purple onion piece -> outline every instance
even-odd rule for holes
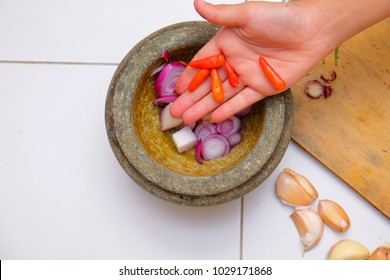
[[[218,123],[216,128],[218,133],[219,133],[227,137],[231,134],[236,132],[240,130],[241,125],[241,121],[238,117],[234,116],[231,116],[231,117],[219,123]]]
[[[180,76],[186,67],[183,63],[176,61],[169,63],[162,69],[157,78],[155,82],[154,87],[158,97],[161,97],[169,95],[174,95],[175,93],[174,89],[177,81]]]
[[[178,95],[174,94],[170,95],[168,95],[160,97],[154,100],[153,103],[156,106],[162,106],[162,107],[166,105],[175,101],[178,97]]]
[[[196,134],[198,141],[199,139],[204,140],[208,135],[212,134],[214,134],[217,132],[216,129],[216,125],[212,123],[202,123],[204,122],[197,124],[194,130],[195,136]]]
[[[161,64],[152,72],[150,76],[152,76],[158,73],[165,67],[169,60],[169,52],[168,50],[164,50],[160,58],[161,62]]]
[[[202,155],[205,160],[211,160],[215,159],[220,158],[228,154],[230,150],[230,146],[229,142],[226,137],[220,134],[216,133],[217,134],[211,134],[205,138],[202,142]]]
[[[323,96],[324,90],[324,88],[322,84],[317,80],[311,80],[307,82],[305,86],[305,92],[307,96],[313,99],[317,99]]]
[[[325,75],[321,75],[320,77],[323,81],[327,83],[336,80],[337,76],[337,75],[336,71],[332,71],[330,75],[330,77],[326,77]]]
[[[196,161],[200,164],[204,163],[203,162],[202,155],[202,141],[200,138],[197,142],[196,146],[195,147],[195,155]]]
[[[324,85],[324,93],[323,91],[324,98],[327,98],[331,96],[333,91],[333,88],[329,85]]]
[[[240,131],[233,133],[228,136],[228,140],[231,147],[232,148],[236,146],[241,143],[241,142],[243,138],[243,137]]]

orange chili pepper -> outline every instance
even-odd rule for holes
[[[220,103],[224,101],[224,90],[221,79],[219,75],[218,71],[216,68],[212,68],[210,71],[211,82],[212,88],[212,94],[215,100],[216,101]]]
[[[225,62],[225,58],[224,55],[220,54],[216,55],[214,55],[203,59],[192,61],[189,64],[189,66],[196,68],[209,68],[209,69],[213,68],[217,68],[223,66]]]
[[[238,75],[236,73],[233,67],[226,61],[225,60],[224,67],[226,71],[228,76],[228,80],[231,86],[233,87],[237,87],[239,83]]]
[[[193,92],[205,79],[209,76],[210,70],[208,69],[200,69],[195,75],[191,81],[188,87],[188,91],[191,92]]]
[[[279,90],[283,90],[286,86],[286,84],[285,82],[279,75],[271,66],[265,59],[264,57],[260,56],[259,57],[259,63],[266,77],[271,83],[275,89]]]

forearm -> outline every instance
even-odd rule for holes
[[[390,0],[299,0],[294,3],[303,8],[309,8],[309,10],[315,10],[317,15],[320,17],[319,21],[322,25],[323,30],[329,37],[335,47],[362,31],[380,21],[390,16]]]

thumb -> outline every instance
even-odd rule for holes
[[[195,0],[194,5],[196,10],[202,17],[208,21],[217,25],[224,26],[240,26],[244,25],[247,20],[247,17],[251,5],[246,5],[253,3],[230,4],[224,4],[216,5],[208,3],[203,0]]]

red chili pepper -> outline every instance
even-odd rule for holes
[[[225,62],[225,58],[224,55],[220,54],[216,55],[214,55],[203,59],[192,61],[189,64],[189,66],[196,68],[209,68],[209,69],[213,68],[217,68],[223,66]]]
[[[195,75],[191,81],[188,87],[189,92],[193,92],[205,79],[209,76],[210,70],[208,69],[200,69]]]
[[[224,90],[221,79],[219,75],[218,71],[216,68],[212,68],[210,71],[211,82],[212,88],[212,94],[215,100],[216,101],[220,103],[224,101]]]
[[[228,80],[231,86],[233,87],[237,87],[239,83],[238,75],[236,73],[233,67],[226,61],[225,60],[224,67],[226,71],[228,76]]]
[[[275,89],[279,90],[283,90],[286,86],[286,84],[285,82],[279,75],[271,66],[265,59],[264,57],[260,56],[259,57],[259,63],[266,77],[271,83]]]

